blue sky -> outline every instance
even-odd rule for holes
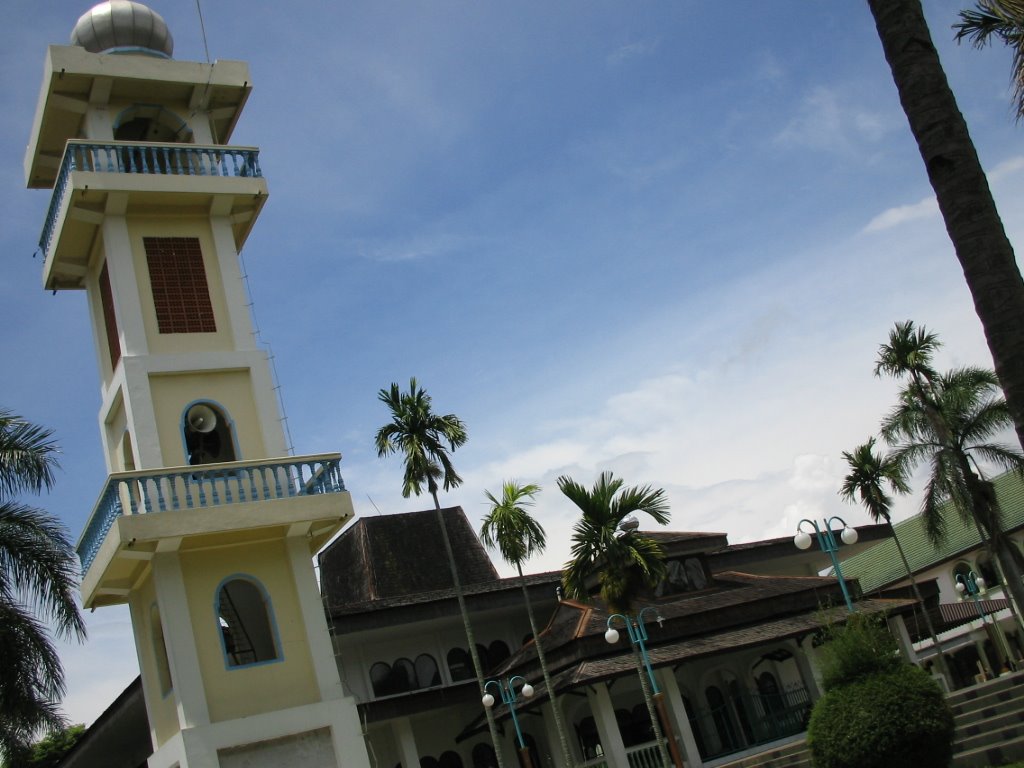
[[[835,497],[842,471],[840,454],[872,434],[895,389],[871,375],[875,351],[894,321],[911,318],[943,335],[943,365],[991,362],[864,3],[804,2],[468,2],[463,0],[258,3],[223,0],[203,7],[211,58],[248,60],[255,86],[232,143],[258,146],[272,194],[243,254],[262,338],[271,344],[297,453],[340,450],[358,515],[425,509],[429,499],[401,499],[399,462],[375,458],[372,434],[387,418],[376,391],[415,375],[434,397],[436,409],[463,417],[471,439],[454,457],[466,483],[443,501],[461,505],[476,524],[486,511],[482,493],[510,477],[543,485],[536,511],[552,542],[534,569],[557,569],[566,558],[574,512],[554,486],[562,473],[589,485],[601,469],[668,489],[675,529],[726,531],[733,542],[791,534],[800,518],[839,514],[858,525],[867,518]],[[6,264],[0,275],[0,345],[5,363],[0,405],[54,428],[65,452],[58,487],[43,501],[78,537],[105,478],[96,422],[100,393],[83,295],[42,292],[35,246],[50,194],[24,190],[22,163],[48,43],[63,44],[87,3],[9,1],[0,33],[0,138],[0,243]],[[1024,146],[1010,106],[1008,52],[955,46],[950,28],[964,2],[936,0],[925,8],[944,63],[987,170],[1011,240],[1021,247],[1024,200]],[[71,684],[66,708],[75,721],[91,721],[137,673],[125,610],[106,609],[90,615],[90,644],[63,650]],[[194,2],[153,2],[173,30],[177,59],[205,58]]]

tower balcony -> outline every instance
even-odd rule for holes
[[[45,289],[83,289],[91,245],[106,216],[173,210],[179,213],[195,212],[202,215],[229,216],[237,251],[241,249],[269,193],[259,165],[258,149],[250,147],[121,141],[100,142],[72,140],[66,144],[39,243],[44,259],[43,280]]]
[[[307,541],[311,557],[353,516],[353,507],[340,473],[341,456],[337,453],[115,473],[110,475],[78,543],[77,551],[82,567],[81,593],[85,608],[123,602],[153,556],[160,552],[225,546],[248,541],[301,536]]]

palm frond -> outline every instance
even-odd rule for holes
[[[994,39],[998,39],[1011,49],[1013,57],[1011,68],[1011,81],[1013,85],[1013,96],[1018,120],[1024,118],[1024,0],[980,0],[973,10],[964,10],[960,12],[960,22],[952,26],[956,31],[955,39],[960,42],[967,38],[976,48],[983,48]]]
[[[911,320],[896,323],[890,332],[888,342],[880,346],[876,357],[875,376],[885,375],[897,378],[905,376],[920,377],[927,380],[933,378],[936,372],[932,365],[933,356],[941,344],[936,334],[928,332],[924,327],[917,328]]]
[[[491,508],[482,525],[480,535],[482,541],[489,549],[498,549],[505,561],[521,569],[523,563],[535,554],[543,552],[546,546],[546,536],[543,528],[529,513],[527,508],[533,505],[535,495],[541,491],[540,486],[533,484],[521,485],[513,481],[505,481],[500,500],[486,490],[485,495],[489,501]]]
[[[52,431],[33,424],[6,410],[0,410],[0,497],[9,496],[22,491],[38,492],[44,488],[51,488],[54,481],[54,471],[58,466],[57,456],[58,448],[52,437]]]

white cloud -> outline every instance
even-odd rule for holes
[[[611,67],[621,66],[630,60],[636,58],[648,56],[656,52],[660,44],[660,40],[656,39],[646,39],[629,43],[621,46],[607,56],[607,64]]]
[[[776,142],[788,146],[832,152],[845,153],[856,151],[862,144],[878,142],[888,131],[887,123],[882,115],[860,106],[857,100],[841,89],[818,86],[805,95],[795,114],[775,138]]]
[[[939,215],[939,210],[935,196],[930,196],[916,203],[892,208],[884,211],[871,219],[864,229],[865,232],[875,232],[899,226],[908,222],[931,218]]]

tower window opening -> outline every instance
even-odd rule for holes
[[[189,466],[216,463],[237,461],[232,425],[221,409],[211,403],[205,402],[197,402],[185,410],[183,426],[187,459]]]
[[[99,293],[105,333],[107,342],[110,362],[112,371],[116,368],[121,356],[121,349],[112,292],[107,263],[105,261],[99,276]]]
[[[273,626],[272,611],[269,600],[260,586],[248,578],[231,578],[218,589],[216,608],[218,626],[227,667],[232,668],[280,660],[280,656]]]

